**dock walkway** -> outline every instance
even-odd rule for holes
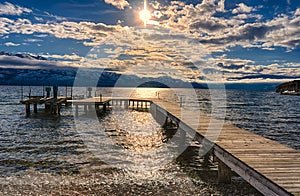
[[[98,97],[81,100],[69,100],[72,104],[76,106],[77,116],[78,114],[78,106],[83,105],[100,105],[104,106],[117,105],[127,107],[144,107],[153,109],[157,112],[163,114],[165,119],[169,119],[177,123],[184,124],[184,131],[194,131],[203,146],[206,144],[212,147],[211,151],[214,157],[218,160],[219,176],[219,180],[225,182],[231,180],[231,169],[235,172],[259,191],[265,195],[300,195],[300,151],[291,148],[271,140],[245,130],[241,129],[229,124],[213,119],[206,115],[202,114],[198,115],[195,111],[191,111],[179,106],[178,104],[165,101],[157,98],[141,99],[129,99],[121,98]],[[221,131],[217,130],[220,126],[215,126],[221,124]],[[218,136],[215,141],[215,135],[217,131]],[[163,123],[164,120],[159,120]]]
[[[202,140],[213,143],[213,153],[219,161],[219,175],[231,173],[226,171],[226,166],[234,171],[259,191],[265,195],[300,195],[300,151],[291,148],[261,136],[236,127],[227,123],[224,123],[216,141],[210,141],[209,137],[214,138],[215,130],[210,127],[208,132],[209,123],[213,120],[213,123],[221,123],[214,119],[211,119],[205,115],[199,116],[199,121],[196,125],[197,130],[194,130]],[[182,114],[185,115],[186,120],[188,115],[189,117],[195,119],[195,112],[187,110],[178,106],[178,104],[171,103],[160,100],[154,100],[153,103],[154,104],[162,109],[167,113],[167,117],[175,118],[180,122],[185,123],[182,119]],[[194,124],[186,123],[187,127],[191,129],[196,126]],[[226,176],[219,176],[219,178],[226,179]]]

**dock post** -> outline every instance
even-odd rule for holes
[[[103,106],[103,111],[105,114],[107,110],[106,106],[106,103],[104,103]]]
[[[210,157],[212,153],[210,152],[212,151],[210,151],[206,153],[203,158],[203,165],[207,167],[207,165],[208,167],[210,163],[209,159],[210,161]]]
[[[180,97],[180,107],[184,106],[183,105],[183,99],[181,95]]]
[[[129,106],[129,100],[127,101],[128,100],[124,100],[124,108],[127,109],[129,108],[128,104]]]
[[[87,98],[92,98],[92,88],[90,87],[87,88],[88,93]]]
[[[46,97],[49,98],[50,97],[51,87],[47,87],[45,88],[46,92]]]
[[[53,114],[57,114],[57,104],[56,103],[52,103],[52,112]]]
[[[29,96],[28,96],[30,100],[31,98],[31,86],[29,84]]]
[[[26,103],[26,114],[29,115],[30,113],[30,103]]]
[[[58,104],[57,111],[58,115],[60,115],[61,108],[61,104]]]
[[[58,93],[58,86],[54,85],[56,86],[53,86],[53,96],[56,100],[57,99]]]
[[[34,113],[37,113],[37,103],[34,103]]]
[[[75,108],[75,117],[78,117],[78,105],[76,103]]]
[[[88,105],[84,104],[84,112],[87,113],[87,106]]]
[[[21,99],[22,101],[24,97],[23,94],[23,84],[21,87]]]
[[[231,168],[230,168],[224,163],[219,159],[218,160],[218,183],[231,183]]]

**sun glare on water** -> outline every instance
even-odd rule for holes
[[[149,10],[147,10],[147,7],[146,0],[144,0],[144,8],[143,10],[139,12],[139,16],[142,21],[144,22],[144,26],[146,26],[148,20],[149,21],[151,18],[151,14]]]

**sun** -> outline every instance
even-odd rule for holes
[[[140,11],[139,14],[140,19],[144,22],[144,25],[148,24],[147,23],[147,21],[149,21],[151,17],[151,13],[147,10],[143,9],[145,10]]]
[[[141,19],[144,23],[144,26],[146,26],[148,20],[149,21],[151,18],[151,14],[149,10],[147,10],[147,4],[146,0],[144,0],[144,9],[139,12],[140,21]]]

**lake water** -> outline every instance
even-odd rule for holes
[[[198,154],[196,145],[190,146],[182,155],[171,160],[164,161],[164,156],[171,152],[157,152],[156,149],[160,148],[169,138],[167,131],[160,127],[148,112],[124,110],[114,110],[99,119],[94,116],[80,116],[79,120],[74,119],[73,108],[64,108],[60,116],[44,115],[42,106],[40,106],[38,114],[25,115],[25,106],[19,103],[21,96],[21,87],[9,86],[0,86],[0,187],[3,193],[10,194],[47,194],[51,193],[58,194],[88,194],[97,193],[103,195],[126,193],[135,195],[146,194],[193,194],[204,195],[215,194],[220,195],[229,193],[242,195],[258,193],[236,175],[231,185],[219,185],[215,184],[216,174],[216,164],[203,164],[203,160]],[[137,97],[158,97],[174,102],[182,102],[183,107],[193,110],[198,110],[209,115],[212,110],[217,118],[222,118],[224,113],[225,120],[239,127],[272,139],[296,149],[300,150],[300,96],[284,96],[274,92],[235,90],[227,90],[226,93],[217,90],[189,89],[158,89],[154,88],[126,89],[99,88],[94,94]],[[40,95],[43,87],[31,87],[31,95]],[[73,95],[86,95],[86,88],[78,88],[73,91]],[[30,87],[23,87],[23,91],[26,96]],[[65,88],[60,88],[59,94],[65,94]],[[114,158],[122,156],[122,162]],[[116,145],[119,149],[109,148]],[[98,146],[90,145],[97,143]]]

